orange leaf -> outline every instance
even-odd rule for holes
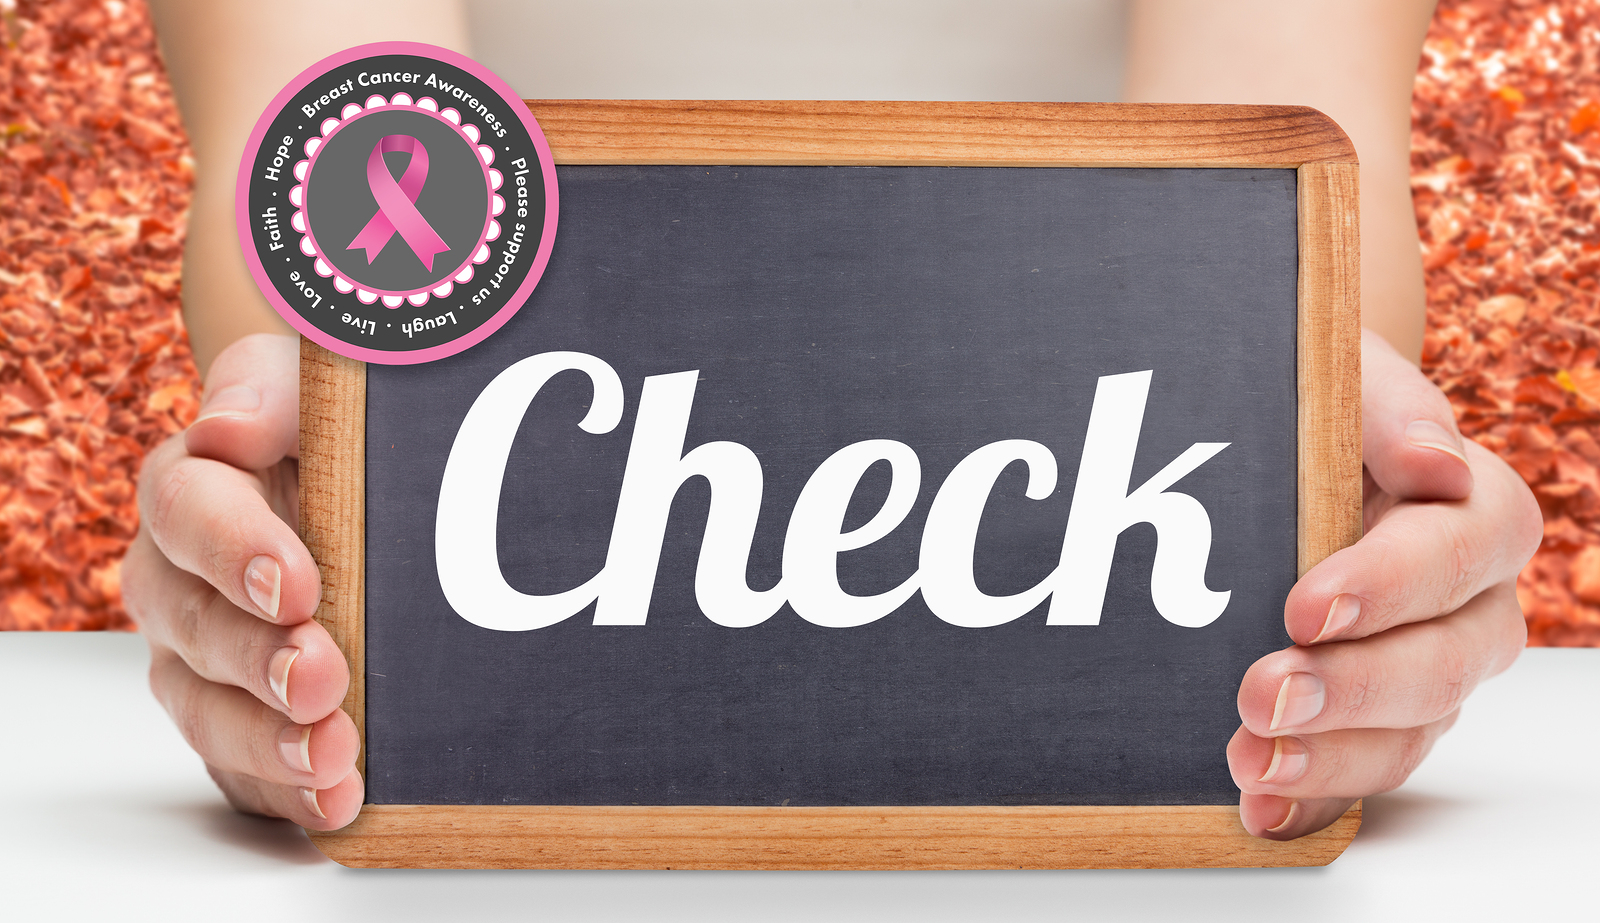
[[[14,591],[0,605],[0,629],[19,630],[40,630],[48,627],[53,608],[30,591],[24,589]]]
[[[1587,603],[1600,604],[1600,546],[1589,545],[1576,554],[1572,559],[1570,573],[1570,584],[1575,594]]]
[[[1524,378],[1518,382],[1514,392],[1514,403],[1526,405],[1542,405],[1554,408],[1562,408],[1568,405],[1567,391],[1558,380],[1549,376],[1539,375]]]
[[[181,397],[190,395],[192,391],[192,385],[186,381],[168,385],[154,392],[149,396],[147,405],[150,410],[156,412],[163,412],[169,410],[173,405],[175,400]]]
[[[1575,407],[1569,407],[1560,410],[1550,417],[1550,422],[1554,425],[1562,425],[1570,423],[1600,423],[1600,414]]]
[[[1572,117],[1569,124],[1569,129],[1572,134],[1577,135],[1581,134],[1600,124],[1600,103],[1591,101],[1584,104]]]
[[[89,287],[92,281],[92,274],[88,266],[80,266],[69,270],[62,276],[62,295],[75,293]]]
[[[7,152],[7,156],[15,162],[25,166],[33,162],[43,159],[44,153],[41,147],[36,144],[29,143],[11,146]]]
[[[1452,244],[1446,243],[1429,249],[1424,259],[1424,268],[1429,271],[1435,270],[1447,265],[1456,259],[1460,252],[1458,248]]]
[[[138,238],[142,242],[157,234],[172,234],[173,228],[165,222],[153,217],[147,217],[140,220],[138,228]]]
[[[56,189],[62,199],[64,205],[71,208],[73,199],[72,194],[65,182],[53,175],[45,175],[44,180]]]
[[[1482,300],[1476,307],[1476,313],[1480,318],[1514,327],[1521,323],[1527,313],[1528,301],[1516,294],[1505,294]]]
[[[1570,389],[1592,404],[1600,405],[1600,368],[1591,367],[1559,371],[1556,381],[1564,386],[1570,383]]]
[[[31,416],[11,423],[6,427],[7,431],[39,438],[48,438],[49,434],[48,422],[44,418],[37,416]]]

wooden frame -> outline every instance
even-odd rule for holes
[[[1353,146],[1333,121],[1308,108],[1144,105],[828,102],[529,101],[559,164],[850,165],[1269,167],[1297,169],[1300,256],[1298,290],[1299,573],[1361,535],[1358,168]],[[353,824],[339,831],[311,834],[321,851],[347,866],[436,867],[879,869],[1307,866],[1330,863],[1348,845],[1360,824],[1360,802],[1329,828],[1298,840],[1272,843],[1244,833],[1236,806],[844,807],[632,807],[367,805]],[[302,339],[300,504],[303,538],[322,569],[323,595],[316,615],[351,662],[351,682],[344,706],[362,732],[364,769],[364,495],[365,366]]]

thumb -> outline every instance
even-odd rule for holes
[[[185,435],[186,448],[192,456],[208,458],[248,470],[264,469],[287,457],[298,457],[298,395],[299,349],[297,336],[254,334],[234,342],[217,356],[207,377],[205,392],[198,416]]]
[[[1473,477],[1452,409],[1444,394],[1378,335],[1363,329],[1362,349],[1363,463],[1379,487],[1391,495],[1409,500],[1458,500],[1467,497],[1473,489]]]

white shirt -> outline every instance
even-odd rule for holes
[[[674,0],[468,0],[473,54],[528,98],[839,99],[1111,101],[1119,98],[1126,32],[1126,0]]]

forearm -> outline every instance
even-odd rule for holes
[[[353,45],[386,40],[421,41],[467,51],[466,19],[458,0],[363,0],[337,3],[291,0],[269,4],[236,0],[151,0],[162,48],[196,159],[196,183],[184,260],[183,311],[197,362],[203,374],[216,354],[239,337],[256,332],[288,332],[288,328],[261,297],[244,263],[234,226],[234,188],[236,173],[250,129],[276,93],[300,71],[321,58]]]
[[[1425,302],[1422,270],[1409,184],[1410,108],[1413,80],[1435,0],[1342,0],[1336,4],[1282,0],[1134,0],[1125,96],[1132,101],[1301,104],[1316,107],[1337,121],[1353,139],[1361,161],[1362,321],[1414,363],[1420,358]]]

